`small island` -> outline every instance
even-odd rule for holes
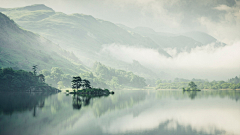
[[[196,87],[198,86],[193,82],[191,81],[188,85],[190,86],[185,89],[186,88],[182,88],[184,92],[185,91],[202,91]]]
[[[107,89],[96,88],[92,88],[90,84],[90,81],[89,81],[85,79],[81,80],[83,79],[79,76],[73,77],[73,80],[70,82],[72,82],[72,86],[73,92],[69,92],[69,90],[67,90],[65,91],[69,94],[87,95],[96,95],[100,96],[105,95],[114,94],[114,93],[112,90],[111,92]],[[81,90],[77,90],[81,88],[82,88]]]

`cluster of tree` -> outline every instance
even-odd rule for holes
[[[104,88],[108,88],[110,87],[106,84],[106,80],[105,80],[102,78],[93,74],[96,74],[92,72],[84,72],[86,73],[81,73],[80,76],[85,79],[90,81],[90,82],[93,88],[94,87]]]
[[[38,76],[36,72],[37,66],[33,66],[33,72],[29,72],[22,70],[14,70],[11,68],[4,68],[0,69],[0,90],[3,91],[12,91],[10,90],[18,91],[27,90],[29,87],[34,86],[47,86],[47,84],[45,82],[45,78],[43,74],[39,74]]]
[[[183,88],[182,87],[183,91],[200,91],[197,87],[197,85],[195,83],[191,81],[188,85],[190,87],[185,88],[187,89]]]
[[[232,78],[227,81],[228,82],[222,81],[213,81],[209,82],[208,80],[196,79],[189,80],[185,79],[177,78],[172,82],[171,81],[167,81],[157,80],[156,83],[157,86],[155,87],[158,89],[182,89],[183,87],[187,87],[189,82],[191,81],[195,83],[198,87],[200,89],[240,89],[240,81],[239,77],[236,76],[235,78]]]
[[[134,74],[135,73],[125,71],[123,70],[119,70],[112,68],[108,67],[104,65],[99,62],[95,62],[93,68],[93,70],[97,78],[101,78],[105,80],[106,80],[106,84],[112,89],[120,88],[122,85],[127,86],[141,88],[146,86],[145,79],[141,77]]]
[[[227,81],[230,83],[239,84],[240,82],[240,78],[236,76],[235,78],[232,78]]]
[[[79,74],[83,80],[88,80],[91,84],[94,87],[107,88],[114,89],[118,89],[123,87],[123,85],[125,86],[141,88],[145,86],[146,86],[145,79],[136,75],[131,72],[127,72],[123,70],[117,70],[106,66],[98,62],[96,62],[93,67],[93,72],[89,72],[81,73]],[[72,76],[68,74],[64,74],[62,70],[58,67],[54,67],[49,71],[45,69],[39,72],[45,76],[46,83],[50,84],[55,87],[58,87],[59,89],[64,88],[70,88],[71,84]]]
[[[71,81],[72,83],[72,87],[73,89],[77,89],[78,91],[79,88],[90,89],[91,87],[90,82],[88,80],[84,79],[82,80],[80,76],[76,76],[78,77],[73,77],[73,80]]]

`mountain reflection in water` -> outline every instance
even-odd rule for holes
[[[98,135],[107,134],[127,134],[132,135],[137,134],[152,135],[160,134],[167,135],[178,134],[182,135],[209,134],[240,134],[240,102],[239,104],[240,91],[227,91],[213,90],[194,92],[183,92],[179,90],[171,90],[151,91],[137,90],[133,91],[119,90],[114,95],[94,97],[89,96],[71,95],[67,96],[63,93],[45,96],[46,97],[27,95],[21,96],[17,93],[1,95],[0,104],[1,109],[0,114],[0,134],[18,134],[22,135],[39,134],[58,134],[62,135],[73,134],[94,134]],[[16,100],[16,102],[8,103],[12,100]],[[7,109],[6,106],[13,106]],[[35,109],[35,118],[34,115],[34,107]]]

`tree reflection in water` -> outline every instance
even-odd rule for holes
[[[193,99],[191,100],[195,99],[196,95],[197,97],[197,92],[201,92],[199,91],[187,91],[187,93],[189,96],[189,98]],[[185,91],[182,92],[185,93]]]
[[[33,117],[36,117],[37,112],[37,108],[43,108],[45,104],[45,99],[55,93],[34,92],[30,93],[26,92],[1,92],[0,95],[0,113],[2,113],[7,115],[11,115],[15,112],[23,112],[27,110],[32,110],[33,112]]]
[[[94,95],[89,95],[85,96],[76,94],[73,95],[72,103],[73,109],[75,109],[80,110],[82,106],[88,106],[90,104],[90,100],[94,98],[99,98],[104,96],[96,95],[98,96]]]
[[[80,99],[81,98],[76,95],[74,95],[73,98],[72,103],[73,101],[72,106],[73,104],[73,109],[77,109],[80,110],[82,105],[82,100]]]

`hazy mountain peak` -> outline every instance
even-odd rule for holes
[[[47,5],[41,4],[34,4],[36,5],[27,6],[23,8],[31,11],[42,10],[48,10],[55,11],[51,8],[46,6]]]
[[[190,31],[192,32],[188,32],[181,34],[183,35],[191,38],[197,41],[202,43],[203,44],[208,44],[214,42],[215,42],[218,40],[216,39],[210,35],[207,34],[203,32],[195,31]]]
[[[147,27],[137,27],[133,29],[135,30],[133,31],[139,31],[137,32],[143,31],[149,33],[154,33],[156,32],[152,29]]]
[[[72,16],[83,18],[81,17],[92,20],[96,20],[97,19],[92,16],[93,15],[88,15],[76,13],[71,15],[74,15]]]
[[[22,10],[35,11],[42,10],[46,10],[55,11],[51,8],[46,6],[47,5],[41,4],[34,4],[36,5],[32,5],[24,7],[18,8],[14,8],[14,9],[18,10]]]

